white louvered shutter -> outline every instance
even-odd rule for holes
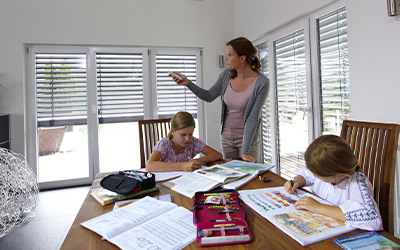
[[[98,112],[100,123],[108,123],[127,122],[140,120],[144,118],[143,79],[143,59],[141,53],[131,54],[96,53],[96,60],[97,81],[98,101]]]
[[[44,127],[57,126],[87,124],[87,93],[86,54],[73,54],[51,53],[37,53],[35,56],[35,72],[37,96],[36,95],[37,115],[38,127]]]
[[[305,165],[303,156],[305,148],[302,144],[307,143],[307,127],[302,124],[308,121],[304,116],[304,112],[307,108],[306,70],[305,55],[305,39],[304,30],[302,29],[274,42],[275,58],[276,96],[277,108],[279,155],[279,160],[281,175],[286,178],[291,178],[296,175],[297,170]]]
[[[185,86],[177,85],[168,74],[170,71],[183,73],[185,75],[196,85],[197,75],[196,63],[198,59],[196,55],[172,54],[156,54],[156,71],[157,93],[157,108],[158,118],[169,118],[179,111],[185,111],[191,113],[196,119],[197,115],[197,97]]]
[[[342,120],[350,118],[350,94],[349,71],[348,53],[347,30],[346,9],[343,8],[318,19],[318,28],[320,67],[320,80],[322,123],[322,134],[334,134],[339,135],[341,130]]]
[[[264,163],[272,164],[272,152],[271,129],[271,118],[270,114],[271,110],[270,103],[270,96],[271,88],[268,96],[262,108],[262,125],[261,129],[262,147],[262,157]],[[268,64],[268,46],[266,41],[256,46],[258,53],[258,57],[261,63],[261,68],[260,72],[267,76],[269,79]]]

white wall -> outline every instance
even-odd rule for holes
[[[251,40],[254,40],[261,37],[270,32],[312,12],[337,0],[281,0],[277,1],[273,0],[233,0],[234,2],[233,12],[234,36],[244,36]]]
[[[232,15],[232,0],[204,1],[182,0],[119,0],[115,1],[103,0],[73,0],[65,1],[43,0],[21,0],[17,1],[0,1],[0,113],[10,113],[11,127],[11,147],[13,151],[24,153],[24,64],[24,44],[109,45],[193,47],[203,48],[203,63],[204,87],[211,87],[221,70],[218,66],[218,55],[225,53],[225,43],[231,39],[233,34]],[[219,147],[219,123],[209,119],[207,129],[207,140],[211,145]],[[206,106],[206,113],[212,114],[214,109],[219,108],[217,101]]]
[[[400,16],[394,17],[388,17],[386,1],[366,0],[347,0],[347,7],[348,29],[349,53],[350,75],[351,101],[352,118],[361,120],[400,123],[400,100],[399,96],[400,90]]]

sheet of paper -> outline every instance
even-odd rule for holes
[[[113,209],[113,210],[121,208],[132,203],[137,201],[141,199],[142,198],[137,198],[139,199],[132,199],[119,201],[115,202]],[[167,194],[159,196],[155,196],[152,198],[162,201],[172,202],[170,194]]]
[[[156,177],[156,182],[158,182],[171,179],[174,178],[191,173],[187,171],[171,171],[169,172],[154,172],[154,173]]]
[[[99,234],[108,240],[117,235],[122,233],[131,228],[139,225],[150,219],[155,217],[173,208],[177,207],[177,205],[173,203],[161,201],[155,199],[148,196],[133,203],[116,210],[106,213],[84,222],[81,225]]]
[[[193,223],[193,214],[188,210],[182,207],[178,207],[160,216],[145,223],[140,226],[127,231],[126,232],[111,239],[112,243],[125,250],[142,249],[177,249],[175,250],[182,249],[196,239],[196,227]]]

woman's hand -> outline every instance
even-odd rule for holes
[[[303,197],[305,198],[300,198],[295,204],[295,208],[309,211],[313,213],[321,213],[321,209],[323,206],[323,205],[314,199],[310,197]]]
[[[186,86],[188,83],[188,78],[184,75],[180,73],[176,72],[173,72],[176,74],[180,76],[183,80],[178,79],[177,77],[173,76],[170,74],[169,74],[178,85],[181,85]]]
[[[194,160],[193,160],[186,162],[182,162],[181,165],[183,171],[193,171],[197,169],[199,169],[201,164],[200,164],[196,161]]]
[[[242,157],[243,160],[248,162],[257,163],[258,161],[252,156],[248,154],[243,154]]]

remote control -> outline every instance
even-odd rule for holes
[[[169,74],[177,78],[182,81],[183,79],[178,75],[171,71],[170,70]]]

